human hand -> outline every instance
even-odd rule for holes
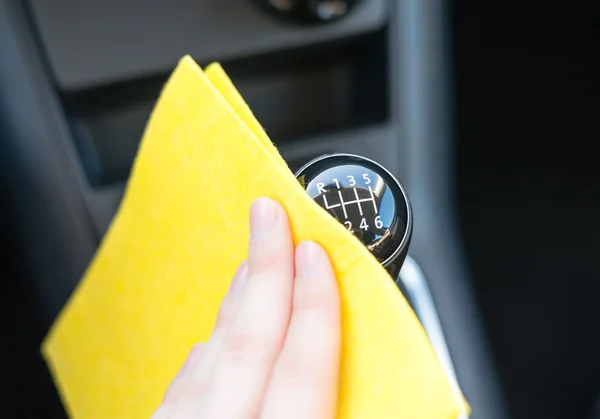
[[[161,405],[155,413],[153,419],[188,419],[195,418],[246,419],[295,418],[328,419],[336,416],[341,333],[340,302],[335,276],[326,252],[314,242],[303,242],[294,250],[288,218],[283,208],[272,199],[260,198],[253,203],[250,213],[250,239],[248,259],[240,264],[228,292],[221,305],[213,333],[207,343],[194,346],[183,366],[167,391]]]

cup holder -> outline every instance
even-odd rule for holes
[[[252,0],[261,8],[271,14],[286,21],[298,24],[315,24],[332,22],[347,16],[360,0]]]

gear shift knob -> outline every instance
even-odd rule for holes
[[[332,154],[319,157],[309,162],[296,173],[296,177],[312,199],[343,224],[364,244],[388,271],[395,281],[406,256],[412,233],[412,213],[410,203],[402,186],[390,172],[376,162],[360,156],[348,154]]]

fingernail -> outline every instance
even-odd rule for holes
[[[251,240],[256,241],[260,240],[269,235],[276,225],[277,207],[277,203],[271,199],[267,198],[258,198],[252,204],[250,212],[250,226]]]
[[[230,286],[229,290],[229,294],[233,297],[238,297],[242,292],[247,274],[248,269],[248,265],[247,261],[243,261],[239,266],[235,274]]]
[[[187,357],[181,370],[185,372],[190,370],[193,369],[197,362],[201,351],[204,345],[203,343],[199,343],[194,345]]]
[[[311,277],[319,275],[324,270],[325,264],[327,261],[327,256],[322,247],[315,243],[310,241],[306,241],[299,244],[297,247],[295,255],[296,267],[296,278],[299,279]]]

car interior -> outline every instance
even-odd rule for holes
[[[13,418],[67,417],[39,349],[42,339],[81,278],[117,210],[146,123],[166,79],[182,56],[189,54],[201,65],[220,62],[293,171],[325,153],[354,153],[379,162],[397,176],[408,192],[414,215],[413,239],[408,252],[412,268],[420,272],[431,294],[453,371],[476,419],[600,418],[600,303],[600,277],[597,270],[600,224],[593,218],[600,213],[600,155],[596,150],[600,88],[600,15],[592,3],[539,1],[497,2],[426,0],[197,0],[139,1],[0,0],[0,243],[0,294],[2,342],[3,404]]]

